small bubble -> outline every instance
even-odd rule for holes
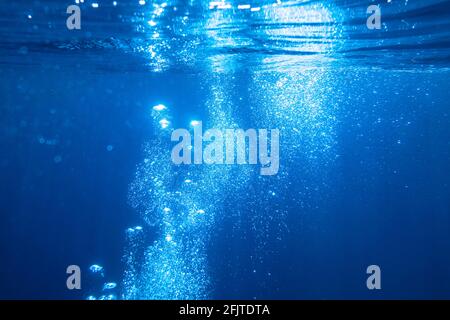
[[[102,273],[103,271],[103,267],[99,265],[95,264],[94,264],[90,266],[89,269],[92,273]]]
[[[158,111],[162,111],[166,109],[166,106],[162,104],[157,104],[159,105],[155,105],[153,108],[153,110]]]
[[[114,282],[108,282],[110,283],[105,283],[103,286],[103,290],[109,290],[113,289],[117,287],[117,284]]]
[[[23,46],[19,48],[18,53],[22,55],[24,55],[28,54],[28,48],[25,46]]]
[[[106,150],[110,152],[111,151],[112,151],[114,147],[111,145],[107,145]]]
[[[163,119],[159,121],[159,123],[163,129],[168,127],[170,123],[167,119]]]
[[[55,164],[62,162],[62,157],[59,155],[58,155],[54,157],[54,163],[57,163]]]

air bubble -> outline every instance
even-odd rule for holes
[[[117,284],[114,282],[108,282],[110,283],[105,283],[103,286],[103,290],[109,290],[113,289],[117,287]]]

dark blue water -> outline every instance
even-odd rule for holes
[[[450,120],[449,116],[450,34],[450,1],[375,1],[364,0],[308,1],[261,1],[227,2],[220,8],[198,1],[116,1],[102,1],[85,0],[81,7],[81,30],[66,29],[67,1],[0,2],[0,271],[0,299],[84,299],[89,296],[131,299],[233,299],[450,298]],[[280,130],[280,169],[276,176],[260,176],[259,167],[234,165],[172,165],[170,133],[177,128],[189,128],[192,120],[202,121],[205,128],[276,128]],[[66,289],[66,267],[78,264],[82,271],[82,290]],[[381,290],[366,289],[366,269],[370,265],[381,266]],[[368,5],[380,4],[382,29],[369,30],[366,25]],[[88,268],[95,263],[105,268],[103,274],[93,274]],[[118,283],[113,290],[101,290],[105,282]],[[167,107],[162,112],[151,109],[160,103]],[[246,3],[255,10],[237,8]]]

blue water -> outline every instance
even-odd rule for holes
[[[149,1],[140,4],[138,0],[98,1],[85,0],[81,5],[81,30],[66,29],[66,7],[74,2],[48,1],[1,1],[0,6],[0,284],[0,299],[59,299],[114,298],[125,299],[239,299],[450,298],[450,1],[428,0],[242,1],[227,1],[219,8],[203,1]],[[205,128],[267,128],[280,130],[280,169],[276,176],[261,176],[256,165],[173,165],[170,159],[172,129],[189,127],[192,120],[202,121]],[[66,267],[75,264],[82,268],[81,290],[66,289]],[[381,290],[366,289],[366,267],[376,264],[381,267]],[[380,4],[382,29],[369,30],[366,25],[368,5]],[[157,111],[152,108],[161,103],[167,108]],[[246,3],[254,10],[237,8]]]

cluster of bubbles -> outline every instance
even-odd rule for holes
[[[128,267],[125,274],[124,286],[125,290],[124,299],[199,299],[208,297],[210,289],[210,281],[208,273],[207,249],[212,230],[220,213],[227,195],[224,191],[238,190],[248,178],[245,169],[238,169],[231,166],[197,166],[193,165],[179,166],[173,164],[170,157],[171,143],[170,138],[173,128],[171,124],[172,115],[169,108],[159,103],[152,108],[151,113],[155,129],[155,139],[146,145],[144,152],[148,155],[138,169],[130,190],[130,202],[142,215],[145,222],[156,229],[157,236],[149,246],[142,235],[128,235],[129,244],[126,251],[125,260]],[[208,112],[208,120],[218,128],[232,128],[237,126],[232,117],[231,102],[222,96],[212,95],[213,100],[206,104],[211,106]],[[213,92],[220,93],[223,85],[219,82],[210,88]],[[200,123],[198,119],[189,121],[186,125],[192,129]]]
[[[127,245],[124,256],[126,268],[123,283],[123,299],[202,299],[211,297],[212,288],[208,255],[208,247],[213,231],[227,215],[232,216],[237,226],[246,214],[252,222],[251,232],[255,233],[259,250],[252,272],[256,273],[257,265],[264,259],[263,248],[268,242],[267,235],[272,233],[271,226],[276,226],[282,236],[286,228],[285,216],[288,208],[276,205],[268,207],[269,202],[288,203],[282,200],[288,196],[294,182],[289,175],[301,176],[295,164],[299,159],[311,165],[304,171],[312,176],[321,175],[314,167],[319,167],[329,159],[334,143],[334,131],[335,117],[333,108],[325,108],[327,94],[323,81],[330,80],[323,68],[306,69],[289,72],[282,70],[267,72],[249,71],[247,75],[247,90],[243,90],[242,83],[235,78],[234,72],[223,72],[237,69],[239,62],[235,56],[216,55],[209,58],[205,74],[200,76],[206,96],[203,119],[190,119],[184,126],[192,129],[202,121],[212,128],[222,129],[251,127],[256,128],[279,128],[282,135],[281,165],[279,175],[269,178],[260,176],[255,167],[226,165],[174,165],[169,155],[173,145],[170,139],[173,128],[174,114],[171,106],[156,104],[149,111],[155,131],[154,136],[144,147],[144,160],[138,167],[129,192],[130,203],[141,215],[146,225],[143,229],[131,228],[127,230]],[[211,45],[225,46],[224,41],[241,41],[242,37],[224,36],[220,33],[231,18],[224,10],[212,10],[201,23],[194,26],[198,30],[205,25],[207,38]],[[313,21],[302,21],[302,28],[313,24],[315,34],[325,37],[332,32],[332,14],[323,6],[313,3],[309,8],[314,14],[309,15]],[[259,12],[266,18],[278,23],[308,16],[306,6],[285,8],[281,5],[275,9],[263,7]],[[163,13],[167,11],[165,6],[157,15],[154,11],[147,25],[151,34],[164,32]],[[152,36],[154,43],[151,48],[153,62],[161,67],[161,61],[166,57],[162,51],[156,52],[156,48],[162,49],[167,43]],[[278,24],[275,28],[265,27],[257,30],[270,38],[288,36]],[[319,41],[303,50],[324,51],[330,50],[329,43]],[[241,104],[235,100],[244,97],[250,101],[245,107],[246,118],[244,118]],[[189,13],[185,12],[186,19],[181,18],[179,32],[183,33],[183,22],[190,19]],[[294,37],[302,38],[302,32],[310,31],[301,29]]]
[[[294,182],[289,176],[297,160],[303,156],[302,163],[310,163],[302,172],[303,176],[322,176],[321,171],[313,169],[321,167],[329,160],[334,142],[334,119],[333,108],[325,109],[318,97],[305,95],[308,89],[317,94],[324,94],[316,87],[318,79],[325,76],[319,69],[301,76],[297,74],[278,76],[271,74],[254,74],[250,86],[259,86],[275,104],[269,106],[255,90],[253,108],[254,124],[271,128],[280,128],[286,148],[283,155],[283,166],[278,176],[269,179],[259,176],[257,170],[249,166],[220,165],[216,166],[174,165],[170,159],[172,123],[172,114],[169,108],[161,104],[155,105],[150,112],[155,127],[155,138],[144,147],[145,159],[139,166],[130,189],[130,201],[155,235],[151,242],[140,227],[127,229],[128,244],[124,258],[127,267],[124,279],[124,299],[207,299],[212,291],[207,257],[208,245],[212,231],[230,211],[230,203],[233,219],[242,211],[250,217],[253,226],[250,232],[255,232],[259,260],[255,264],[261,263],[272,225],[277,225],[281,236],[285,230],[285,216],[288,208],[280,207],[269,212],[265,208],[268,203],[281,200],[288,195]],[[232,75],[217,75],[209,78],[209,98],[205,105],[211,127],[220,128],[238,128],[239,113],[226,92],[234,92]],[[200,123],[198,119],[188,122],[191,129]],[[248,191],[251,186],[252,194],[241,193],[240,189]],[[301,77],[304,91],[300,90],[299,77]],[[269,86],[280,81],[284,84],[279,86]],[[311,183],[305,183],[306,188],[311,187]],[[299,115],[298,110],[304,110]],[[297,105],[290,104],[297,101]]]
[[[103,267],[97,264],[94,264],[89,267],[89,270],[92,275],[103,283],[100,289],[102,291],[101,292],[98,296],[90,295],[85,299],[90,300],[116,300],[117,298],[117,294],[116,296],[115,291],[117,287],[117,283],[113,282],[106,282],[102,281],[105,277],[105,273]]]

